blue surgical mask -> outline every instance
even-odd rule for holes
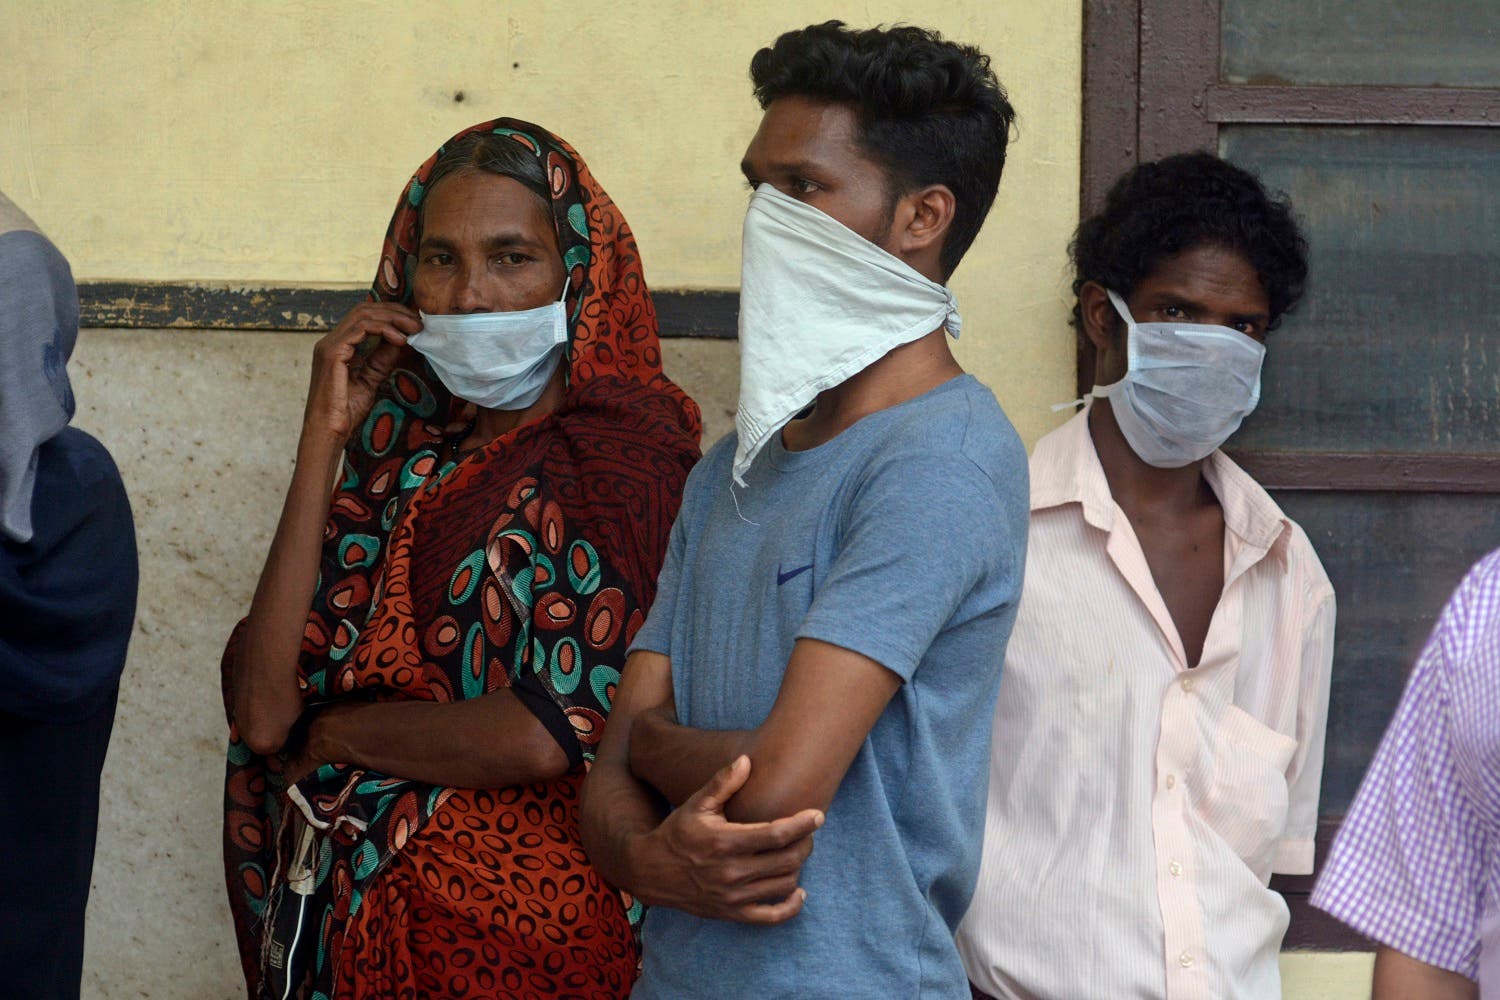
[[[1258,403],[1265,347],[1247,335],[1229,327],[1171,322],[1136,323],[1121,297],[1111,289],[1108,297],[1127,326],[1128,374],[1118,382],[1093,388],[1092,397],[1109,397],[1118,427],[1136,454],[1149,465],[1166,468],[1180,467],[1205,458],[1223,444]]]
[[[423,356],[446,387],[457,397],[488,409],[525,410],[542,396],[565,352],[568,337],[566,305],[567,283],[560,299],[545,306],[520,311],[462,314],[420,314],[424,330],[408,338],[408,344]]]

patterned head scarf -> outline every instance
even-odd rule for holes
[[[416,351],[405,352],[346,451],[343,479],[334,497],[298,667],[306,701],[347,699],[457,701],[508,689],[537,712],[577,766],[591,759],[602,732],[629,641],[645,619],[688,471],[698,457],[699,410],[662,372],[655,313],[629,226],[570,145],[537,126],[502,118],[461,131],[449,144],[479,131],[508,136],[543,162],[561,252],[569,274],[569,383],[560,408],[455,461],[445,445],[468,405],[450,395]],[[352,964],[337,965],[335,936],[378,887],[379,874],[440,811],[459,809],[524,825],[528,810],[574,804],[583,767],[554,783],[500,790],[449,789],[341,765],[323,766],[282,795],[276,768],[251,752],[232,729],[226,780],[225,858],[230,900],[248,980],[254,985],[266,959],[264,927],[283,897],[286,832],[279,810],[293,806],[324,834],[314,897],[320,934],[314,987],[327,995]],[[419,206],[443,146],[417,170],[398,200],[371,295],[375,300],[410,302]],[[222,673],[228,710],[240,629],[226,648]]]
[[[16,205],[0,193],[0,534],[20,544],[32,540],[32,504],[39,447],[67,426],[75,411],[74,399],[65,368],[78,336],[79,310],[77,292],[67,260]]]
[[[452,145],[469,136],[488,133],[509,137],[539,160],[549,187],[550,205],[560,249],[569,280],[570,316],[570,386],[603,375],[649,382],[661,375],[661,359],[655,312],[629,225],[570,144],[539,127],[516,119],[502,118],[472,126],[454,136],[417,169],[400,198],[388,231],[371,299],[410,304],[415,271],[420,207],[428,191],[428,182],[439,159]],[[434,390],[443,388],[434,376]]]

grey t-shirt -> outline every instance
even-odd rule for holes
[[[910,401],[866,417],[828,443],[804,452],[787,452],[776,434],[731,496],[732,434],[714,447],[689,478],[652,612],[633,645],[671,656],[677,710],[683,724],[706,729],[752,728],[764,721],[776,697],[796,638],[814,638],[867,655],[905,681],[870,733],[840,785],[801,878],[809,896],[802,914],[772,929],[708,920],[663,907],[650,911],[645,924],[643,974],[632,995],[643,1000],[696,997],[899,997],[968,998],[968,986],[951,937],[972,896],[979,865],[989,767],[991,715],[1023,577],[1029,499],[1026,454],[989,389],[963,375]]]

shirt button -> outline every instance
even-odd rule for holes
[[[1168,867],[1170,874],[1175,877],[1181,876],[1184,867],[1177,861],[1171,861]]]
[[[1191,967],[1193,963],[1193,956],[1187,951],[1183,951],[1178,958],[1179,965],[1185,969]]]
[[[1170,774],[1166,776],[1165,783],[1166,788],[1170,790],[1175,787],[1176,780],[1174,775]]]
[[[1190,677],[1184,677],[1181,681],[1181,689],[1185,692],[1192,692],[1194,685],[1194,680]]]

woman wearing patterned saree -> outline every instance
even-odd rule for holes
[[[226,783],[225,875],[251,997],[624,997],[634,979],[637,905],[608,888],[588,864],[577,831],[577,788],[603,728],[628,641],[644,619],[687,471],[698,456],[698,408],[661,373],[655,316],[630,228],[571,146],[534,125],[502,119],[460,132],[418,170],[399,199],[371,296],[319,343],[292,484],[250,612],[229,641],[223,672],[231,735]]]

